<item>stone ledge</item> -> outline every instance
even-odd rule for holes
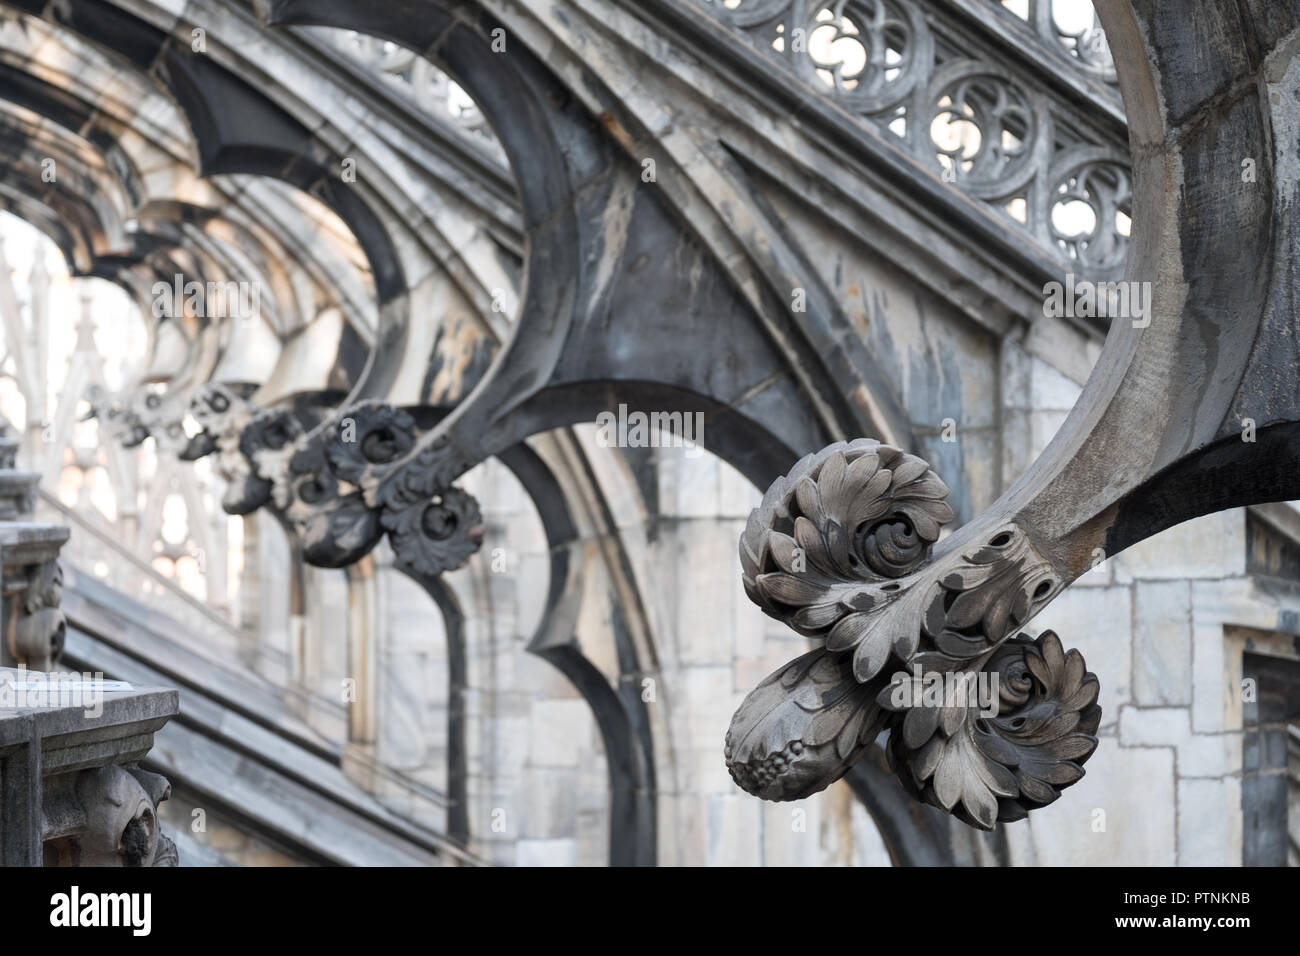
[[[155,733],[179,712],[179,692],[164,688],[131,686],[120,682],[12,668],[0,668],[0,779],[3,783],[3,811],[0,815],[0,865],[174,865],[175,849],[157,827],[156,808],[171,790],[165,780],[132,766],[152,749]]]

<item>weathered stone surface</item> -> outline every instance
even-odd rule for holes
[[[0,714],[0,750],[5,752],[0,770],[6,781],[5,811],[0,817],[0,848],[5,866],[57,865],[128,866],[176,865],[175,848],[158,829],[157,808],[171,790],[165,779],[135,766],[152,748],[155,733],[179,711],[176,691],[102,682],[102,676],[54,673],[48,676],[23,669],[0,668],[0,689],[10,699]]]
[[[607,853],[618,862],[811,860],[816,854],[766,824],[788,808],[732,811],[718,746],[737,694],[807,647],[740,602],[733,544],[760,488],[817,447],[865,434],[926,458],[951,486],[948,507],[963,526],[914,546],[898,529],[876,531],[873,552],[914,596],[955,576],[1018,579],[1009,616],[982,581],[957,588],[992,646],[1033,618],[1081,648],[1101,681],[1102,728],[1177,756],[1173,767],[1149,765],[1155,793],[1234,773],[1245,646],[1234,628],[1294,633],[1291,603],[1250,585],[1241,512],[1161,528],[1224,505],[1295,494],[1294,171],[1295,11],[1282,5],[1099,1],[1110,47],[1060,36],[1049,15],[1024,22],[1002,4],[963,4],[961,57],[934,41],[948,6],[903,0],[888,40],[910,54],[892,76],[868,59],[860,86],[814,68],[807,51],[772,44],[786,4],[767,4],[771,17],[690,0],[355,4],[293,0],[204,7],[212,56],[187,54],[188,20],[169,2],[68,3],[7,19],[0,45],[26,96],[2,177],[13,209],[61,238],[74,271],[145,289],[154,269],[265,283],[264,354],[215,316],[158,326],[149,385],[95,405],[105,436],[212,458],[231,483],[230,506],[284,525],[259,543],[241,592],[259,615],[240,646],[212,649],[219,667],[256,669],[377,796],[422,819],[415,783],[435,785],[499,860],[583,860],[600,842],[551,812],[568,792],[595,819],[589,788],[609,786]],[[1143,328],[1118,319],[1103,353],[1104,321],[1043,315],[1042,287],[1067,271],[1117,279],[1131,247],[1128,278],[1151,283],[1156,308]],[[593,448],[592,418],[620,407],[706,417],[704,456],[673,448]],[[988,143],[1021,142],[1025,149],[965,153],[913,116],[948,98]],[[416,582],[403,592],[358,569],[384,534]],[[1093,208],[1099,230],[1086,241],[1061,232],[1053,212],[1063,189]],[[195,633],[157,641],[124,628],[164,665],[203,644]],[[855,816],[828,793],[817,826],[842,843]],[[1104,774],[1122,792],[1138,775],[1099,756],[1072,799]],[[524,779],[544,770],[535,828],[519,826]],[[997,565],[968,559],[1010,527],[1016,553]],[[70,189],[44,189],[37,157],[57,154]],[[346,583],[296,567],[300,557],[353,569]],[[884,657],[865,639],[861,674],[886,671]],[[210,685],[235,694],[247,684],[214,666]],[[181,444],[175,432],[187,407],[204,429]],[[333,697],[345,678],[362,690],[346,707]],[[498,802],[510,812],[505,833],[489,829]],[[1015,103],[1019,121],[990,112],[990,102]],[[475,103],[450,110],[452,81]],[[1239,441],[1245,418],[1260,426],[1258,442]],[[877,753],[869,725],[851,749]],[[499,23],[509,50],[492,50]]]
[[[1133,611],[1134,617],[1134,661],[1133,700],[1139,706],[1152,706],[1191,703],[1191,648],[1190,587],[1185,581],[1171,582],[1139,582],[1135,588]]]
[[[1135,545],[1114,557],[1116,581],[1215,578],[1244,574],[1245,537],[1243,512],[1238,508],[1205,517],[1195,522],[1185,522]]]
[[[1178,866],[1232,867],[1240,865],[1242,861],[1236,849],[1241,839],[1241,784],[1239,779],[1230,777],[1221,779],[1181,779],[1178,785]]]
[[[1175,802],[1174,755],[1172,748],[1128,748],[1118,745],[1113,737],[1103,735],[1100,746],[1088,764],[1089,774],[1046,816],[1031,815],[1025,828],[1009,828],[1008,838],[1016,849],[1012,857],[1019,864],[1042,865],[1171,866],[1177,862],[1178,840],[1175,817],[1168,810]]]

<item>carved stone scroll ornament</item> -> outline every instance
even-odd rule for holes
[[[251,468],[251,474],[259,480],[255,493],[266,497],[258,502],[258,506],[271,499],[282,509],[291,498],[290,489],[292,479],[289,472],[289,464],[301,449],[298,443],[305,433],[301,423],[289,410],[269,409],[258,412],[241,433],[239,447]]]
[[[195,395],[190,412],[204,429],[192,440],[185,456],[193,459],[215,451],[221,455],[220,468],[231,484],[222,506],[232,514],[246,514],[266,505],[273,508],[300,535],[305,561],[321,567],[344,567],[370,551],[387,531],[399,563],[420,575],[435,575],[461,567],[481,544],[483,529],[479,506],[471,495],[440,480],[432,467],[415,472],[409,481],[392,485],[389,497],[400,506],[389,509],[377,494],[379,473],[414,448],[420,433],[411,414],[381,402],[367,401],[332,411],[323,424],[309,432],[289,411],[274,409],[257,412],[251,404],[223,386],[207,386]]]
[[[158,806],[169,797],[172,788],[164,777],[135,767],[111,764],[53,778],[44,801],[45,832],[44,857],[45,866],[173,867],[179,865],[175,844],[163,833],[158,818]]]
[[[87,390],[86,398],[91,409],[86,417],[96,419],[107,432],[107,438],[123,447],[130,448],[138,446],[149,437],[149,431],[139,418],[129,399],[124,399],[121,395],[109,393],[98,385],[92,385]]]
[[[187,445],[177,454],[184,461],[194,461],[210,454],[217,455],[216,464],[219,472],[229,481],[248,471],[248,465],[239,448],[239,441],[242,431],[257,414],[257,408],[235,387],[213,383],[209,383],[194,389],[189,404],[189,414],[201,429],[188,439]]]
[[[22,592],[18,615],[13,626],[11,649],[15,658],[35,669],[47,669],[62,654],[66,633],[66,622],[61,606],[63,576],[61,567],[55,559],[28,567],[26,577],[26,586]]]
[[[159,451],[169,454],[178,454],[185,448],[187,440],[183,420],[189,403],[186,397],[182,396],[161,394],[151,389],[142,387],[134,390],[127,398],[127,404],[132,420],[149,435],[153,438]]]
[[[839,779],[885,729],[890,732],[890,761],[908,791],[982,829],[1050,803],[1083,775],[1082,765],[1096,747],[1098,683],[1076,651],[1064,652],[1055,634],[1046,631],[1035,642],[1018,630],[1061,589],[1059,577],[1014,523],[997,528],[976,544],[931,561],[931,548],[954,515],[946,502],[948,488],[921,458],[867,439],[834,445],[804,459],[771,486],[742,534],[740,550],[746,592],[766,613],[824,644],[769,676],[740,706],[726,738],[729,771],[742,789],[769,800],[800,800]],[[993,689],[983,700],[976,691],[980,686]]]
[[[419,513],[410,525],[386,523],[373,496],[374,472],[412,449],[418,435],[414,419],[403,411],[380,402],[363,402],[332,412],[324,424],[308,433],[288,411],[262,412],[244,431],[239,445],[251,466],[252,475],[272,505],[299,534],[305,561],[320,567],[345,567],[373,549],[385,532],[389,532],[397,562],[424,576],[457,569],[477,550],[483,535],[477,502],[461,490],[431,484],[419,503]]]
[[[90,385],[86,395],[91,410],[86,417],[96,419],[107,432],[106,438],[126,448],[136,447],[152,436],[159,450],[174,454],[181,454],[185,448],[187,439],[183,424],[183,419],[189,403],[185,398],[161,393],[147,386],[138,386],[131,389],[111,393],[98,385]]]
[[[412,418],[406,413],[381,403],[365,403],[351,408],[337,426],[326,452],[335,474],[359,488],[365,505],[387,532],[398,563],[419,576],[435,575],[463,566],[481,545],[484,532],[479,504],[472,496],[451,484],[435,466],[441,446],[432,445],[416,459],[415,467],[404,468],[398,481],[380,482],[386,468],[415,448],[419,436]]]

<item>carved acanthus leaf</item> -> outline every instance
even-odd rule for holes
[[[435,575],[462,567],[481,545],[484,531],[480,509],[474,497],[455,487],[443,489],[413,479],[399,484],[387,485],[380,520],[387,531],[397,560],[420,575]]]
[[[1022,634],[998,647],[981,673],[986,686],[997,690],[988,714],[961,691],[974,688],[974,681],[952,682],[943,707],[905,706],[902,732],[891,736],[889,752],[904,784],[915,796],[955,814],[969,824],[989,830],[997,820],[1014,821],[1058,799],[1061,789],[1084,776],[1082,765],[1095,750],[1101,711],[1096,703],[1100,685],[1077,650],[1064,651],[1056,633],[1046,630],[1035,641]],[[920,687],[898,689],[913,678],[901,674],[878,695],[877,702],[888,711],[901,699],[911,706],[921,699]]]
[[[87,388],[86,399],[91,408],[88,418],[94,418],[107,433],[108,438],[126,448],[138,446],[149,437],[149,432],[131,406],[129,395],[125,400],[121,395],[111,393],[96,383]]]
[[[867,613],[897,601],[901,616],[919,619],[934,597],[934,588],[911,589],[906,575],[926,559],[944,524],[952,520],[946,486],[922,459],[866,439],[832,446],[799,462],[788,476],[774,483],[750,518],[740,543],[745,590],[769,615],[785,621],[802,634],[826,639],[829,651],[855,651],[854,664],[859,681],[868,681],[878,674],[892,654],[905,660],[915,652],[921,628],[883,627],[884,618]]]
[[[372,487],[376,476],[383,468],[413,449],[416,438],[416,424],[410,414],[385,403],[370,401],[352,406],[346,410],[334,427],[332,438],[325,451],[331,467],[338,476],[364,490]]]
[[[279,507],[285,508],[292,499],[289,462],[301,449],[300,442],[304,435],[303,427],[292,414],[285,410],[269,409],[254,416],[240,434],[240,449],[248,461],[255,476],[270,483],[273,499]]]
[[[882,730],[888,715],[875,700],[880,682],[864,685],[855,680],[844,656],[817,649],[789,663],[764,680],[746,700],[734,718],[726,738],[725,755],[732,778],[746,791],[769,800],[797,800],[839,778]]]
[[[793,799],[822,789],[845,772],[872,739],[849,745],[860,713],[865,727],[890,729],[890,749],[905,785],[916,795],[981,828],[1016,818],[1051,801],[1082,775],[1081,765],[1095,747],[1097,683],[1076,651],[1065,655],[1054,633],[1033,642],[1016,632],[1061,589],[1061,576],[1012,522],[985,534],[980,542],[931,559],[941,526],[952,518],[943,482],[918,458],[867,439],[833,446],[801,460],[787,477],[776,480],[748,521],[740,546],[745,590],[764,611],[823,643],[823,648],[777,672],[751,693],[733,719],[726,752],[730,771],[742,788],[770,799]],[[818,711],[818,743],[829,721],[839,721],[846,747],[838,750],[812,747],[809,699]],[[966,692],[1002,681],[1001,695],[983,704]],[[943,690],[935,699],[920,693],[920,685],[938,679]]]
[[[239,448],[241,433],[257,414],[256,408],[233,387],[214,383],[208,383],[196,389],[190,398],[189,413],[201,429],[178,454],[182,460],[196,460],[208,454],[217,454],[217,468],[228,480],[247,472],[250,467]]]

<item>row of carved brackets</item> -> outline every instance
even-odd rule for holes
[[[380,417],[410,437],[411,414],[367,401],[344,411],[330,394],[346,394],[346,389],[303,386],[291,372],[316,370],[318,363],[304,362],[299,337],[286,342],[266,382],[246,376],[229,380],[214,372],[208,383],[188,388],[182,383],[196,379],[195,369],[220,367],[226,358],[203,347],[201,334],[180,365],[183,375],[172,375],[167,389],[139,387],[120,395],[96,395],[94,405],[107,437],[131,446],[152,435],[162,449],[190,459],[216,453],[219,467],[232,481],[225,505],[234,513],[245,513],[263,504],[296,535],[306,532],[321,480],[335,480],[330,470],[307,441],[307,432],[330,416],[350,434],[359,417],[363,447],[372,451],[399,436],[371,434]],[[576,643],[573,596],[581,593],[582,562],[570,559],[579,534],[568,509],[567,496],[546,459],[521,443],[499,455],[537,504],[551,557],[551,582],[542,616],[528,647],[566,673],[591,705],[611,763],[611,819],[621,823],[611,830],[610,859],[617,864],[653,863],[655,850],[653,807],[646,801],[653,782],[648,739],[639,732],[646,721],[644,702],[623,700]],[[371,382],[354,390],[384,389],[375,383],[402,377],[401,363],[423,358],[403,354],[400,298],[385,304],[381,336],[392,347],[375,350],[367,364],[364,353],[337,343],[340,367],[347,362],[366,371],[339,377],[339,382]],[[451,591],[439,582],[435,573],[450,563],[441,561],[427,572],[408,563],[401,566],[429,591],[443,612],[449,636],[461,614]],[[112,262],[79,271],[113,276],[129,286],[132,276],[121,268],[133,259],[124,253],[112,257]],[[467,371],[460,375],[462,392],[476,382],[474,368],[487,362],[472,339]],[[260,411],[251,400],[264,394],[268,385],[287,398],[268,411]],[[192,414],[201,429],[197,434],[177,436],[183,415]],[[470,497],[454,491],[449,501],[433,503],[478,510]],[[446,413],[440,406],[431,404],[411,410],[428,420]],[[457,523],[477,546],[477,517]],[[338,566],[346,562],[312,547],[309,553],[325,555],[319,563]],[[290,475],[288,465],[298,454],[309,466]],[[149,362],[152,371],[166,365],[155,346]],[[237,221],[241,210],[225,208],[219,215]],[[208,94],[220,102],[225,92],[218,82]],[[459,392],[444,388],[436,397],[455,399]],[[242,343],[236,340],[223,350],[238,355]],[[145,279],[167,274],[161,267]],[[248,103],[235,103],[248,116]],[[216,280],[231,278],[217,269]],[[272,103],[260,106],[273,114]],[[266,467],[269,460],[284,467]]]
[[[1136,158],[1135,241],[1127,275],[1153,287],[1149,325],[1117,323],[1078,407],[1049,449],[989,511],[933,547],[948,511],[942,482],[915,456],[868,441],[830,446],[772,485],[741,542],[750,595],[771,613],[826,645],[768,678],[736,716],[728,759],[738,782],[765,797],[788,799],[812,793],[839,778],[886,727],[899,778],[918,796],[983,829],[1054,801],[1095,748],[1097,680],[1050,632],[1030,640],[1018,630],[1092,563],[1178,522],[1224,507],[1300,496],[1295,312],[1289,305],[1296,270],[1294,213],[1284,164],[1295,114],[1285,41],[1299,25],[1295,13],[1245,17],[1207,1],[1193,19],[1167,5],[1109,1],[1099,6],[1118,64]],[[553,139],[516,122],[497,124],[507,153],[526,145],[539,182],[520,176],[534,254],[519,326],[504,354],[470,400],[392,461],[349,461],[366,500],[389,530],[415,531],[428,502],[468,467],[555,416],[586,421],[595,409],[578,383],[643,381],[647,369],[683,369],[682,342],[715,364],[733,348],[757,360],[762,350],[724,318],[705,342],[696,328],[673,328],[671,309],[684,272],[650,266],[638,277],[618,271],[628,297],[611,304],[608,287],[581,283],[576,263],[610,254],[581,205],[617,200],[627,163],[587,164],[607,143],[591,142],[590,125],[538,102]],[[899,664],[920,673],[1000,674],[1005,711],[989,721],[951,697],[935,708],[891,693]],[[700,388],[718,377],[695,375],[689,383],[724,441],[714,448],[750,475],[763,474],[760,454],[779,448],[780,423],[767,418],[766,448],[727,449],[726,438],[754,439],[742,394]],[[374,31],[411,44],[410,35],[328,6],[289,2],[272,5],[276,20],[310,19]],[[665,248],[673,230],[641,192],[632,202],[646,249]],[[434,14],[430,48],[465,51],[486,36]],[[1206,58],[1180,42],[1194,21],[1209,35],[1211,65],[1234,82],[1225,90],[1205,83]],[[500,94],[480,74],[462,77],[490,117]],[[589,345],[624,316],[616,355]],[[788,550],[797,540],[817,573],[791,574]],[[512,61],[531,90],[545,87],[521,58]],[[1239,175],[1242,157],[1255,158],[1260,173],[1251,181]],[[1245,421],[1260,423],[1252,444],[1241,440]],[[1237,267],[1244,243],[1255,272]]]
[[[491,58],[495,5],[426,3],[418,28],[396,12],[291,0],[269,4],[272,24],[314,23],[376,34],[441,62],[480,104],[516,169],[529,256],[524,298],[513,334],[472,394],[422,431],[409,413],[383,405],[382,373],[343,406],[306,425],[284,410],[256,415],[238,440],[253,486],[238,505],[271,501],[302,531],[313,561],[333,566],[357,559],[387,531],[402,561],[435,573],[457,564],[474,545],[475,511],[452,484],[471,467],[545,429],[585,421],[618,402],[704,413],[715,452],[762,485],[810,447],[826,446],[773,484],[741,542],[747,588],[764,609],[827,645],[769,678],[737,716],[728,757],[738,782],[765,797],[792,799],[838,779],[885,727],[900,777],[920,797],[982,828],[1046,804],[1075,779],[1094,745],[1096,680],[1053,636],[1019,637],[1019,628],[1102,553],[1108,556],[1179,521],[1224,507],[1300,496],[1292,431],[1298,418],[1290,295],[1295,246],[1282,151],[1289,117],[1286,98],[1268,95],[1291,81],[1270,55],[1294,26],[1288,13],[1258,20],[1198,3],[1224,85],[1206,85],[1204,57],[1189,63],[1175,39],[1190,29],[1183,14],[1113,1],[1099,4],[1119,69],[1135,154],[1135,230],[1129,277],[1153,284],[1151,323],[1142,329],[1116,323],[1083,398],[1049,450],[987,513],[936,544],[944,513],[942,484],[923,462],[890,445],[831,443],[842,434],[908,435],[900,409],[885,407],[873,420],[849,402],[844,371],[826,365],[811,325],[833,308],[814,287],[808,319],[789,315],[776,282],[739,296],[712,253],[676,217],[672,197],[642,188],[628,137],[637,124],[615,104],[600,114],[526,47],[503,60]],[[973,720],[963,707],[888,707],[888,675],[907,665],[946,672],[1001,673],[1017,699],[1005,726]],[[403,291],[397,263],[372,254],[381,309],[400,308]],[[821,560],[811,580],[782,563],[792,539]],[[754,699],[774,697],[793,717],[753,720]],[[639,229],[612,245],[604,224],[617,215],[633,218]],[[368,221],[344,189],[332,197],[349,223]],[[1258,161],[1254,182],[1234,175],[1244,155]],[[1253,446],[1240,441],[1245,419],[1259,423]],[[1060,720],[1045,731],[1039,716],[1047,710]],[[718,318],[703,328],[690,316],[706,313]],[[1244,250],[1260,269],[1238,269]],[[798,343],[783,353],[772,340]]]

